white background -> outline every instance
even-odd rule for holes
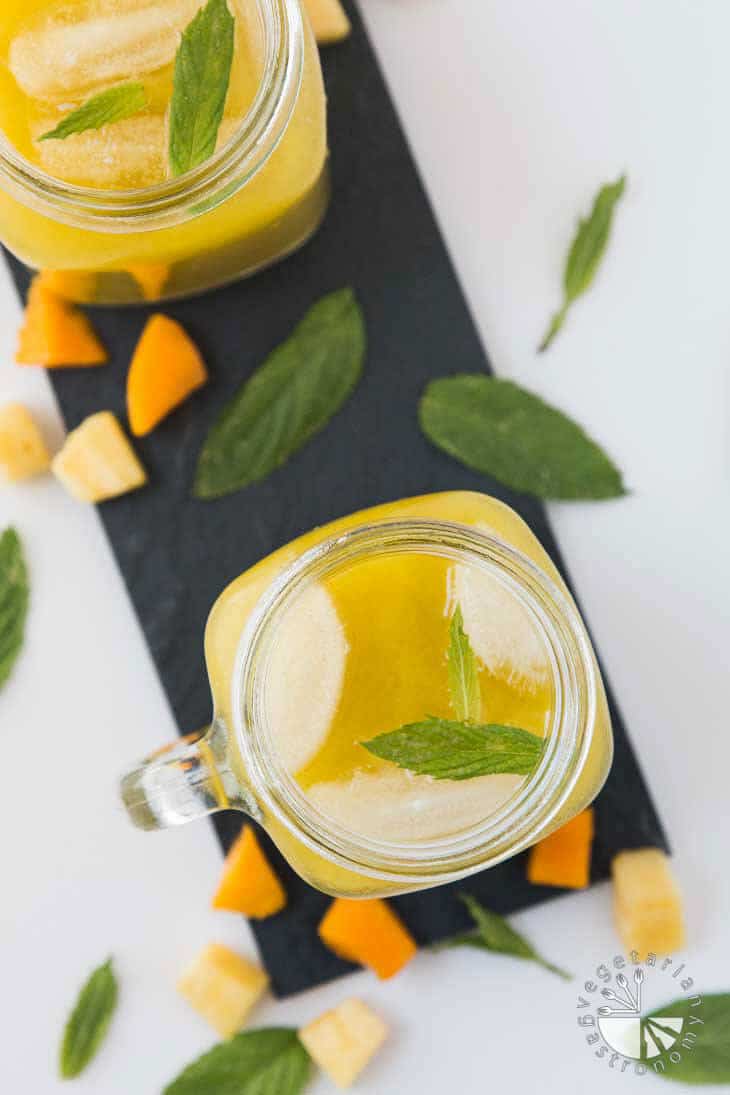
[[[728,835],[730,588],[728,579],[730,350],[729,202],[730,186],[730,7],[725,0],[551,0],[363,0],[367,21],[463,283],[496,368],[553,400],[587,426],[619,462],[634,494],[618,503],[550,507],[556,529],[676,851],[675,865],[686,899],[689,965],[703,990],[730,988]],[[117,807],[116,778],[127,763],[175,735],[172,720],[97,516],[47,480],[0,494],[0,525],[15,522],[24,536],[34,580],[26,650],[0,700],[2,744],[2,896],[0,900],[0,1088],[44,1095],[60,1088],[54,1077],[59,1033],[80,980],[112,951],[122,983],[121,1005],[104,1050],[74,1088],[80,1093],[153,1095],[214,1038],[174,992],[180,970],[205,942],[218,939],[255,953],[247,928],[238,918],[207,910],[221,864],[211,827],[203,823],[157,836],[134,832]],[[661,1080],[618,1078],[592,1056],[575,1023],[579,982],[618,950],[606,885],[515,917],[515,922],[549,957],[579,975],[569,986],[526,963],[466,951],[422,956],[390,984],[364,973],[280,1005],[270,1000],[255,1016],[260,1024],[305,1022],[347,995],[357,993],[381,1012],[392,1028],[392,1039],[357,1088],[365,1094],[521,1091],[610,1091]],[[599,185],[626,170],[630,180],[608,256],[592,294],[576,306],[564,333],[544,359],[533,351],[558,300],[561,264],[576,221]],[[19,309],[4,271],[0,278],[0,397],[27,400],[56,444],[63,433],[44,373],[11,365]],[[322,1078],[312,1093],[331,1090]]]

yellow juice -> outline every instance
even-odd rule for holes
[[[241,158],[214,196],[203,189],[187,200],[184,176],[175,194],[153,208],[145,202],[171,182],[168,163],[168,120],[175,56],[183,32],[205,0],[4,0],[0,17],[0,131],[6,144],[34,173],[22,182],[0,162],[0,238],[29,266],[68,273],[68,296],[76,296],[77,273],[94,274],[92,289],[84,278],[84,297],[107,303],[195,292],[264,266],[304,242],[321,220],[327,203],[325,98],[317,50],[309,26],[287,0],[227,0],[235,22],[234,62],[216,154],[231,149],[257,117],[267,134],[251,144],[271,142],[261,163]],[[131,81],[143,84],[148,105],[134,116],[58,140],[39,140],[92,95]],[[292,20],[289,53],[271,61],[271,18],[287,19]],[[102,209],[105,191],[117,198],[128,195],[132,217]],[[266,92],[270,116],[263,117],[256,98]],[[54,194],[42,182],[43,175],[54,181]],[[96,194],[90,214],[89,194]]]
[[[368,752],[362,742],[430,716],[456,721],[447,663],[451,617],[458,605],[476,658],[483,722],[514,726],[541,736],[548,734],[556,713],[555,679],[549,652],[526,609],[490,574],[440,553],[403,549],[364,557],[325,576],[297,596],[279,624],[267,665],[263,715],[280,768],[324,822],[373,845],[397,845],[414,850],[471,832],[516,798],[528,777],[504,772],[459,781],[420,776]],[[241,635],[256,604],[279,572],[316,544],[361,526],[396,520],[443,520],[495,536],[527,557],[564,590],[561,579],[534,535],[512,510],[492,498],[475,493],[455,492],[390,503],[343,519],[307,534],[273,554],[233,582],[215,604],[206,631],[206,655],[218,719],[230,727],[237,723],[232,703],[236,656]],[[263,822],[295,868],[322,890],[356,895],[392,892],[413,887],[362,871],[331,862],[301,840],[262,800]],[[592,742],[580,775],[549,829],[571,817],[591,801],[605,778],[611,756],[611,731],[599,677],[592,719]],[[233,745],[230,762],[243,784],[258,792],[246,769],[245,750]]]

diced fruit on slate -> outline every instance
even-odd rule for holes
[[[284,888],[265,857],[252,827],[247,824],[229,851],[225,861],[221,880],[212,902],[214,908],[240,913],[254,919],[263,919],[281,911],[288,902]]]
[[[145,471],[113,413],[106,411],[90,416],[68,435],[63,447],[52,462],[52,470],[64,487],[78,500],[86,502],[97,502],[118,496],[143,486],[147,480]]]

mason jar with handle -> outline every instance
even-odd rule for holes
[[[324,217],[329,197],[325,96],[316,42],[299,0],[225,0],[236,27],[230,81],[214,154],[177,175],[169,162],[170,107],[175,59],[183,31],[205,6],[205,0],[113,0],[70,8],[64,0],[4,0],[0,29],[0,239],[26,266],[52,274],[49,285],[63,296],[86,303],[117,304],[190,295],[250,274],[298,248],[312,235]],[[143,105],[136,114],[62,137],[52,137],[53,127],[98,93],[127,86],[139,87]]]
[[[395,502],[352,515],[304,535],[245,572],[221,594],[210,615],[204,640],[215,713],[209,730],[146,759],[122,780],[122,797],[134,823],[145,829],[163,828],[226,809],[240,810],[262,824],[294,868],[309,882],[327,893],[352,897],[385,895],[441,884],[494,865],[540,839],[590,804],[605,780],[612,758],[612,736],[603,685],[588,636],[571,596],[541,545],[514,511],[493,498],[471,492],[454,492]],[[537,744],[534,763],[464,761],[460,733],[465,726],[477,736],[516,733]],[[447,763],[431,774],[420,758],[397,761],[372,740],[397,729],[429,734],[436,725]],[[454,643],[471,661],[472,712],[460,710]]]

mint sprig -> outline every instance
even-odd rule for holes
[[[0,688],[7,681],[22,648],[30,594],[28,573],[20,537],[14,528],[8,527],[0,536]]]
[[[457,605],[450,622],[450,640],[447,658],[450,701],[460,721],[429,716],[361,743],[372,754],[416,774],[457,781],[493,774],[527,775],[533,771],[541,756],[544,743],[541,737],[518,727],[506,725],[480,723],[482,705],[476,656],[464,627],[461,607]]]
[[[458,604],[451,618],[450,629],[450,641],[448,653],[448,672],[451,703],[457,718],[462,721],[480,722],[482,715],[482,703],[478,675],[477,661],[468,636],[465,632],[461,608]]]
[[[210,0],[196,15],[184,32],[176,55],[169,126],[169,159],[172,176],[179,176],[206,161],[214,152],[223,115],[230,82],[235,42],[235,21],[228,8],[227,0]]]
[[[419,419],[422,430],[432,443],[462,463],[514,489],[546,499],[575,500],[599,500],[621,497],[625,492],[620,472],[601,448],[568,416],[513,382],[480,374],[462,374],[433,381],[427,386],[419,407]]]
[[[417,774],[430,776],[436,779],[463,780],[486,775],[503,774],[528,775],[534,770],[542,754],[543,738],[519,728],[500,724],[477,724],[453,721],[429,716],[423,720],[409,724],[361,743],[372,754]]]
[[[265,478],[286,461],[329,422],[353,391],[361,376],[365,356],[366,336],[362,312],[352,290],[345,288],[326,295],[312,306],[287,339],[276,348],[226,405],[205,440],[198,460],[193,491],[196,498],[208,500],[224,496]]]
[[[192,1063],[164,1089],[163,1095],[299,1095],[306,1085],[311,1075],[311,1061],[295,1030],[288,1028],[269,1028],[246,1031],[218,1045]]]
[[[615,207],[625,192],[626,177],[622,176],[617,182],[603,186],[597,194],[589,217],[581,220],[569,252],[564,271],[563,284],[564,299],[561,308],[553,315],[548,329],[539,347],[539,352],[545,352],[562,328],[570,308],[576,299],[588,290],[594,279],[609,240]]]
[[[468,946],[532,961],[565,980],[571,980],[571,975],[559,967],[545,960],[525,938],[512,928],[504,918],[481,905],[479,901],[471,895],[461,893],[460,898],[465,905],[475,925],[474,931],[457,936],[446,942],[447,947]]]
[[[81,990],[65,1028],[60,1054],[60,1076],[65,1079],[74,1078],[83,1071],[97,1052],[103,1040],[116,1007],[118,996],[118,986],[110,959],[93,972]]]
[[[40,141],[64,139],[72,135],[82,133],[88,130],[99,129],[106,125],[128,118],[142,111],[147,105],[147,97],[142,83],[130,83],[109,89],[94,96],[81,106],[70,113],[57,126],[40,137]]]
[[[674,1061],[663,1071],[658,1069],[655,1074],[665,1079],[688,1084],[730,1084],[730,993],[702,994],[702,1003],[697,1016],[702,1022],[685,1026],[684,1035],[690,1032],[697,1038],[686,1051],[682,1050],[680,1059]],[[681,998],[658,1008],[642,1018],[642,1026],[662,1032],[661,1018],[687,1014],[689,1000]],[[664,1028],[671,1038],[677,1034],[672,1028]]]

